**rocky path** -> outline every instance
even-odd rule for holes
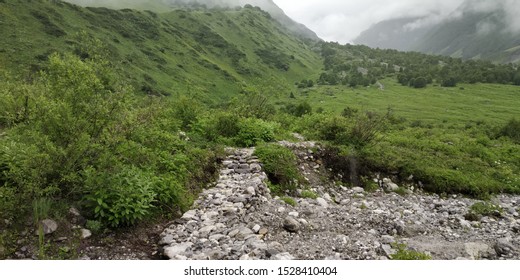
[[[327,177],[327,171],[314,156],[310,148],[314,143],[293,144],[285,142],[281,144],[292,148],[299,157],[301,171],[309,182],[310,190],[317,194],[318,198],[296,198],[296,206],[289,205],[276,197],[272,198],[266,185],[267,176],[262,172],[261,165],[253,155],[253,149],[234,150],[223,164],[223,168],[216,186],[203,192],[192,209],[163,231],[160,242],[165,257],[172,259],[340,259],[388,259],[395,252],[391,245],[397,243],[406,244],[408,248],[430,254],[433,259],[520,259],[520,217],[518,211],[520,204],[520,197],[500,195],[492,201],[502,206],[504,211],[501,217],[483,217],[473,221],[466,220],[465,216],[476,200],[457,196],[443,197],[416,192],[404,196],[386,192],[382,189],[369,193],[360,188],[349,188],[331,185]]]

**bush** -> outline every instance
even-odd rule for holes
[[[503,214],[503,209],[498,205],[493,204],[489,202],[477,202],[470,207],[470,214],[473,214],[479,216],[492,216],[499,217]]]
[[[512,141],[518,144],[520,144],[520,121],[513,118],[503,127],[502,128],[499,134],[499,136],[509,137]]]
[[[297,205],[297,204],[294,198],[286,196],[282,197],[280,199],[285,202],[285,203],[294,207],[298,206]]]
[[[155,201],[156,195],[153,184],[154,179],[150,174],[135,167],[123,166],[112,171],[108,170],[100,171],[92,168],[88,169],[84,172],[86,188],[90,190],[90,194],[86,196],[87,207],[92,210],[94,217],[110,227],[128,226],[134,224],[149,215]]]
[[[431,256],[425,253],[419,252],[414,251],[406,249],[406,245],[404,244],[400,244],[394,243],[393,246],[397,251],[395,254],[390,255],[391,260],[431,260],[432,258]]]
[[[280,192],[291,191],[295,190],[299,183],[303,181],[299,172],[297,164],[297,159],[291,150],[276,144],[265,144],[256,148],[255,154],[263,164],[263,168],[272,184],[278,185],[282,188],[279,189]]]
[[[315,192],[307,190],[303,190],[305,191],[302,191],[300,196],[303,198],[317,199],[318,197],[318,196]]]
[[[239,123],[240,130],[235,138],[235,142],[238,146],[245,147],[251,147],[256,145],[262,142],[269,142],[274,140],[275,136],[276,124],[259,119],[251,118],[241,119]]]

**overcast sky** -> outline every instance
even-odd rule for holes
[[[436,21],[447,16],[465,1],[463,0],[274,0],[290,17],[299,22],[304,24],[315,32],[323,39],[327,41],[336,41],[342,43],[349,43],[370,26],[383,20],[404,17],[428,16],[428,21]]]

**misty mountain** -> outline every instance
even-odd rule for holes
[[[394,49],[402,51],[411,51],[413,46],[414,46],[431,30],[431,26],[427,26],[416,28],[412,28],[409,26],[422,18],[413,17],[415,18],[401,18],[382,21],[372,26],[368,29],[360,34],[358,38],[355,39],[354,43],[365,45],[375,48],[388,49]]]
[[[465,2],[448,17],[437,23],[422,25],[416,24],[421,18],[406,18],[396,19],[380,22],[364,32],[355,40],[355,44],[362,44],[372,47],[395,49],[403,51],[417,51],[430,54],[437,54],[466,59],[485,59],[503,63],[520,62],[520,30],[512,12],[516,8],[507,6],[511,1],[498,1],[494,6],[485,1],[474,0]]]
[[[247,4],[259,7],[270,14],[274,18],[292,32],[301,37],[317,41],[321,40],[316,33],[311,30],[304,25],[293,20],[278,6],[271,0],[117,0],[113,1],[93,0],[66,0],[66,1],[84,6],[116,8],[118,9],[129,8],[161,12],[182,7],[186,7],[229,8],[242,7]]]

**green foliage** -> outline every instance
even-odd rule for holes
[[[87,220],[85,227],[90,230],[93,234],[97,234],[101,233],[104,227],[103,226],[102,222],[101,222],[97,220]]]
[[[303,198],[315,199],[319,197],[318,196],[315,192],[307,190],[303,190],[300,195]]]
[[[503,214],[503,209],[498,205],[493,204],[489,202],[478,202],[473,204],[470,208],[470,213],[475,215],[482,216],[492,216],[499,217]]]
[[[263,165],[264,170],[268,176],[271,183],[276,185],[280,185],[282,193],[286,191],[294,191],[298,185],[303,181],[297,166],[297,159],[293,152],[289,149],[276,144],[264,144],[257,147],[254,154],[259,158]]]
[[[237,145],[243,147],[250,147],[255,146],[263,142],[270,142],[274,140],[276,127],[275,123],[265,121],[260,119],[250,118],[240,119],[239,126],[240,128],[237,135],[234,140]]]
[[[513,141],[518,144],[520,144],[520,121],[513,118],[505,125],[502,128],[499,133],[499,136],[503,136],[508,137]]]
[[[153,183],[154,179],[152,175],[135,167],[131,167],[123,166],[111,171],[88,169],[84,172],[86,188],[91,191],[86,197],[88,207],[93,210],[95,218],[112,227],[127,226],[132,225],[148,216],[153,208],[157,195],[154,191]]]
[[[391,260],[431,260],[432,258],[431,256],[425,253],[408,250],[406,244],[401,244],[395,243],[391,245],[398,251],[394,254],[390,255]]]
[[[282,196],[284,197],[279,198],[287,204],[292,206],[295,207],[297,206],[297,203],[294,198],[287,196]]]
[[[313,113],[312,112],[312,107],[309,103],[305,102],[302,102],[297,105],[291,104],[286,105],[284,109],[285,112],[289,114],[293,115],[297,117],[301,117],[305,115]]]
[[[34,200],[32,204],[33,208],[33,220],[36,225],[41,221],[44,219],[49,217],[52,204],[51,200],[47,198],[41,198]]]

